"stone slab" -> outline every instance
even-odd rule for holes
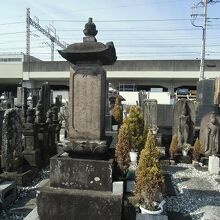
[[[30,166],[35,167],[40,167],[42,164],[41,158],[41,154],[40,149],[37,149],[33,150],[24,150],[22,153],[24,157],[24,158]]]
[[[121,220],[122,204],[122,196],[112,194],[111,192],[100,192],[88,190],[78,190],[47,187],[40,188],[40,192],[37,197],[37,201],[38,213],[41,220],[45,220],[45,215],[47,220],[59,220],[63,219],[80,220]]]
[[[94,65],[85,65],[70,67],[70,107],[69,130],[69,134],[70,138],[74,139],[99,140],[103,140],[105,136],[105,117],[106,81],[106,73],[102,67],[98,65]]]
[[[1,174],[0,175],[1,178],[7,180],[13,180],[17,182],[15,183],[19,186],[26,186],[32,182],[32,181],[36,176],[38,172],[38,169],[36,168],[32,168],[34,169],[28,170],[26,171],[21,173],[15,172],[4,172]]]
[[[58,187],[76,189],[92,190],[105,191],[112,191],[112,179],[113,159],[86,159],[78,157],[77,158],[65,157],[61,157],[60,155],[56,155],[50,159],[50,183],[52,187]]]
[[[124,182],[122,181],[117,181],[113,182],[113,190],[112,190],[114,195],[119,195],[123,196],[124,186]]]
[[[137,213],[136,216],[136,220],[168,220],[168,217],[165,215],[161,215],[163,214],[159,215],[153,215],[145,214]]]
[[[15,181],[4,181],[0,183],[0,210],[3,209],[4,209],[14,202],[14,201],[16,198],[16,185]]]
[[[214,156],[209,156],[208,169],[209,173],[212,174],[219,174],[220,167],[219,169],[220,162],[219,164],[220,161],[218,157]]]

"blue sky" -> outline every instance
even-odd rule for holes
[[[31,17],[38,16],[42,28],[51,24],[55,27],[60,40],[69,44],[82,41],[84,25],[88,18],[92,16],[99,32],[97,36],[98,41],[105,43],[109,41],[113,41],[115,45],[118,59],[200,59],[201,38],[202,34],[201,29],[193,27],[190,22],[191,8],[193,5],[199,2],[199,0],[115,0],[108,1],[100,0],[80,0],[82,1],[66,0],[59,1],[53,0],[10,0],[6,1],[2,1],[0,9],[0,53],[5,52],[26,52],[26,27],[25,20],[27,6],[31,9]],[[208,17],[210,18],[208,24],[206,57],[210,59],[219,59],[220,55],[220,3],[208,6]],[[31,54],[44,60],[50,60],[50,41],[31,26]],[[56,51],[55,56],[56,61],[62,59]],[[198,17],[197,24],[201,24],[201,19]],[[202,13],[199,9],[197,13]],[[55,49],[60,49],[57,45]]]

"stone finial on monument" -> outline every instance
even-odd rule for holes
[[[195,108],[193,102],[189,100],[181,99],[176,104],[174,108],[174,117],[173,134],[177,134],[178,140],[178,146],[182,148],[183,144],[192,144],[193,140],[194,133],[192,132],[194,131],[193,129],[195,122]]]
[[[206,155],[206,156],[210,156],[214,155],[216,156],[220,154],[220,116],[214,113],[207,113],[203,118],[201,122],[200,131],[200,139],[202,147],[202,153]]]
[[[70,114],[69,129],[70,143],[66,151],[68,152],[89,153],[93,154],[106,152],[107,148],[105,137],[105,119],[106,87],[106,73],[102,66],[103,65],[112,65],[116,60],[116,55],[114,46],[112,42],[110,42],[105,45],[97,41],[95,37],[97,33],[96,27],[91,18],[90,17],[88,22],[85,26],[84,32],[86,36],[83,39],[83,43],[77,43],[70,45],[65,49],[59,52],[63,58],[69,61],[70,63],[76,65],[71,67],[70,72]]]

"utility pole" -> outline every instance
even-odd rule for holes
[[[202,4],[203,6],[203,18],[202,33],[202,37],[201,54],[200,71],[199,80],[203,80],[204,78],[204,72],[205,60],[205,56],[206,48],[205,50],[206,44],[206,35],[207,19],[207,0],[203,0]]]
[[[56,30],[51,24],[50,27],[46,27],[46,29],[42,27],[39,23],[39,20],[36,16],[34,21],[30,16],[30,8],[27,8],[27,16],[26,20],[27,24],[27,38],[26,42],[27,50],[27,55],[31,56],[30,55],[30,25],[31,25],[40,32],[48,38],[50,39],[51,43],[51,61],[54,61],[54,44],[55,44],[64,49],[66,48],[67,44],[66,42],[61,43],[59,40],[59,38],[56,33]]]
[[[199,76],[199,80],[203,80],[204,78],[205,67],[205,63],[206,45],[206,38],[207,20],[207,7],[210,2],[210,4],[214,4],[220,1],[212,0],[202,0],[193,7],[192,8],[193,11],[191,15],[191,22],[193,26],[202,28],[202,38],[201,53],[200,70]],[[195,21],[197,17],[197,16],[201,16],[203,18],[202,23],[202,25],[197,25],[196,26]],[[202,6],[202,14],[199,14],[196,12],[198,8],[201,4]]]
[[[26,54],[28,59],[30,56],[30,20],[29,22],[30,14],[30,8],[27,8],[26,15]]]

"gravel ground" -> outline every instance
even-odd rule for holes
[[[28,213],[26,212],[30,212],[36,205],[36,192],[38,188],[38,184],[43,180],[49,178],[49,167],[47,167],[39,172],[38,176],[33,180],[31,185],[27,187],[22,187],[19,189],[19,193],[18,197],[12,206],[5,210],[2,210],[0,213],[0,220],[21,220],[25,218]]]
[[[202,168],[198,170],[194,168],[191,164],[177,164],[179,165],[171,166],[167,167],[167,171],[172,177],[172,181],[174,185],[176,192],[176,196],[171,196],[166,199],[167,203],[167,210],[170,211],[180,212],[185,214],[189,213],[193,220],[220,220],[220,184],[215,179],[220,179],[220,175],[210,175],[206,169]]]

